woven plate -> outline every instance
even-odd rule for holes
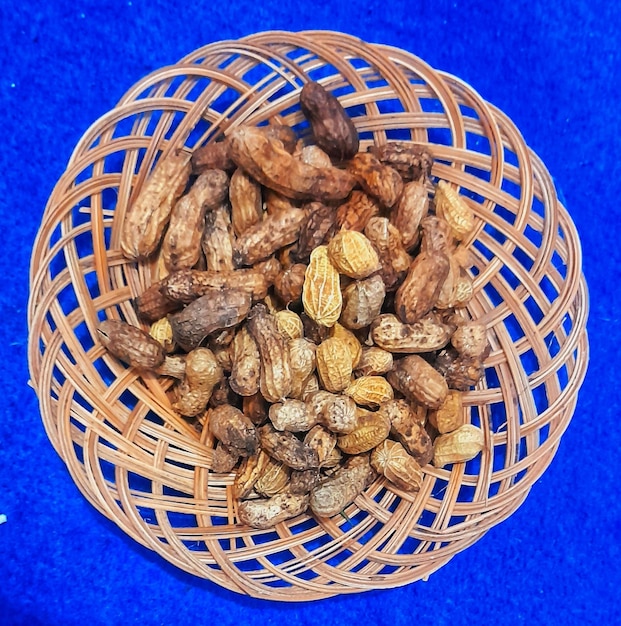
[[[572,415],[589,356],[586,334],[587,298],[577,234],[541,161],[531,152],[510,120],[457,78],[434,70],[410,53],[331,32],[268,32],[203,47],[175,64],[152,73],[129,90],[116,107],[93,124],[82,137],[49,200],[32,254],[29,357],[31,374],[48,436],[85,498],[133,538],[182,569],[234,591],[276,600],[297,601],[400,585],[425,578],[516,510],[552,459]],[[271,119],[293,126],[303,137],[309,132],[298,105],[299,90],[308,79],[318,80],[341,99],[361,135],[362,147],[398,138],[430,143],[435,159],[432,175],[458,185],[482,220],[468,241],[475,294],[468,312],[487,326],[492,347],[482,382],[464,396],[471,422],[484,429],[486,448],[476,460],[439,469],[427,465],[420,494],[407,495],[378,480],[338,517],[318,520],[304,515],[265,532],[239,525],[231,492],[232,477],[209,474],[214,442],[206,431],[201,435],[171,410],[164,382],[121,365],[94,340],[96,324],[108,316],[139,324],[130,301],[157,278],[157,267],[127,262],[119,249],[119,228],[128,207],[160,153],[183,147],[190,151],[242,123],[258,124]]]

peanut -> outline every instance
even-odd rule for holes
[[[233,230],[238,237],[251,227],[260,222],[263,217],[263,206],[262,201],[261,186],[253,179],[241,168],[237,168],[231,177],[229,187],[229,199],[231,207],[231,221]]]
[[[331,327],[336,323],[341,313],[342,305],[342,297],[338,272],[330,261],[326,246],[319,246],[311,253],[309,265],[306,269],[302,295],[302,300],[305,313],[321,326]]]
[[[317,348],[316,353],[316,364],[320,382],[323,388],[331,392],[338,392],[344,390],[348,385],[351,379],[353,368],[351,354],[347,342],[337,337],[330,337],[322,342]]]
[[[355,231],[341,230],[332,238],[327,247],[327,252],[332,264],[338,272],[354,279],[363,279],[381,268],[377,253],[368,239],[362,233]]]
[[[372,146],[367,150],[375,155],[383,164],[388,165],[397,170],[405,182],[423,180],[430,176],[433,158],[428,146],[404,141],[392,141],[380,146]]]
[[[375,448],[371,454],[370,463],[374,470],[383,475],[392,483],[400,489],[409,492],[418,492],[422,485],[423,476],[421,468],[414,458],[408,454],[400,443],[386,439]]]
[[[188,353],[185,362],[185,377],[177,389],[176,400],[172,405],[173,409],[185,416],[193,417],[204,411],[211,397],[215,385],[222,379],[223,373],[212,351],[206,348],[196,348]]]
[[[163,363],[165,358],[165,352],[161,344],[144,330],[121,321],[109,319],[100,323],[97,329],[99,340],[106,349],[123,362],[140,369],[155,369]]]
[[[438,436],[434,442],[433,464],[437,467],[443,467],[448,464],[465,462],[474,458],[482,451],[485,446],[485,437],[482,430],[470,424],[464,424],[457,429],[449,433]]]
[[[289,519],[296,517],[301,514],[307,509],[309,501],[309,494],[294,494],[289,491],[284,491],[275,495],[268,499],[247,500],[240,502],[238,509],[238,518],[241,523],[259,529],[266,529],[271,528]]]
[[[383,164],[372,154],[368,152],[359,152],[351,158],[348,164],[348,169],[355,177],[366,193],[374,197],[384,206],[390,208],[395,204],[403,189],[403,182],[398,172],[389,166]]]
[[[261,367],[261,361],[259,351],[256,342],[245,325],[236,334],[232,346],[232,356],[231,371],[229,379],[229,383],[233,391],[238,394],[244,396],[254,396],[259,390]]]
[[[387,376],[391,385],[409,399],[422,404],[430,408],[439,408],[448,394],[448,386],[441,374],[419,355],[411,355],[400,360]]]

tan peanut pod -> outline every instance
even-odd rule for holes
[[[442,348],[447,345],[455,329],[453,325],[445,324],[436,316],[432,314],[425,317],[412,324],[404,324],[393,314],[382,314],[375,319],[371,326],[371,337],[374,343],[381,348],[393,353],[421,353],[430,352]]]
[[[482,451],[485,446],[485,438],[483,430],[470,424],[464,424],[454,431],[439,436],[435,439],[434,444],[433,464],[437,467],[443,467],[448,464],[465,462],[474,458]]]
[[[311,81],[304,85],[300,93],[300,106],[312,129],[313,137],[318,146],[331,157],[338,161],[350,158],[358,152],[359,144],[358,134],[353,122],[336,97],[317,82]]]
[[[436,186],[435,197],[436,214],[445,219],[451,228],[455,239],[461,240],[474,229],[474,213],[462,196],[455,191],[446,181],[440,180]]]
[[[291,470],[284,463],[275,460],[268,457],[268,461],[254,485],[254,490],[260,495],[269,498],[285,490],[290,480]]]
[[[422,468],[431,461],[433,454],[432,440],[424,426],[424,419],[421,419],[421,406],[414,408],[407,402],[403,400],[394,400],[386,403],[380,407],[379,412],[386,416],[391,424],[391,434],[407,451],[417,462]],[[422,415],[426,415],[426,411],[422,411]]]
[[[306,269],[302,295],[302,301],[305,313],[316,322],[322,326],[331,327],[338,321],[342,308],[342,298],[339,275],[329,259],[326,246],[319,246],[310,254],[310,262]]]
[[[302,147],[299,157],[302,162],[319,168],[326,168],[331,167],[332,163],[329,155],[317,145],[313,144]]]
[[[229,199],[231,207],[231,221],[233,230],[238,237],[251,227],[263,219],[263,203],[262,198],[261,185],[252,178],[242,168],[237,168],[231,176],[229,187]]]
[[[290,398],[302,399],[307,386],[316,366],[316,345],[302,337],[289,340],[290,365],[291,369],[292,384],[290,394]]]
[[[447,255],[440,253],[431,253],[421,252],[412,263],[404,281],[396,292],[395,299],[395,312],[402,322],[412,324],[416,322],[432,310],[436,303],[443,284],[447,277],[449,270],[449,261]]]
[[[271,461],[270,457],[262,449],[256,453],[243,459],[237,471],[233,484],[233,493],[235,498],[240,499],[246,498],[251,492],[259,479]]]
[[[466,416],[463,409],[462,392],[455,390],[449,390],[447,397],[439,408],[433,411],[429,411],[428,416],[429,423],[441,434],[445,434],[454,431],[465,423]]]
[[[269,402],[277,402],[287,397],[291,391],[292,381],[289,347],[287,340],[283,334],[279,331],[277,321],[267,310],[264,304],[256,304],[248,317],[248,328],[258,347],[261,360],[260,389],[262,396]]]
[[[210,294],[222,290],[236,290],[249,294],[253,301],[262,300],[266,295],[270,285],[269,278],[264,271],[260,271],[256,267],[252,269],[242,269],[230,271],[216,271],[182,270],[172,273],[158,283],[157,290],[172,302],[187,304],[206,294]]]
[[[225,445],[238,451],[242,457],[252,456],[257,453],[259,446],[259,439],[257,430],[252,422],[239,410],[229,404],[223,404],[209,410],[207,416],[207,420],[209,430],[213,436]]]
[[[302,400],[292,399],[286,399],[282,402],[273,404],[269,410],[269,417],[272,424],[276,430],[294,432],[305,432],[309,430],[317,424],[318,417]]]
[[[240,458],[239,452],[236,449],[225,446],[222,442],[218,441],[212,455],[211,470],[216,473],[227,474],[233,470]]]
[[[412,259],[403,246],[400,232],[384,217],[372,217],[365,227],[364,234],[377,250],[379,259],[381,265],[380,274],[384,282],[387,291],[394,291],[407,275]]]
[[[393,206],[401,194],[403,187],[403,182],[398,172],[389,166],[382,164],[372,153],[366,152],[359,152],[352,157],[348,163],[348,169],[355,177],[366,193],[378,199],[382,205],[389,208]]]
[[[224,171],[218,170],[209,170],[199,176],[188,192],[176,202],[170,216],[170,222],[162,243],[162,257],[169,272],[193,267],[199,261],[201,250],[201,241],[206,212],[214,210],[224,201],[228,193],[228,177]]]
[[[302,470],[319,467],[319,458],[316,450],[297,438],[293,433],[286,431],[278,431],[270,424],[265,424],[258,429],[259,438],[262,449],[273,458],[282,462],[290,468],[298,470]]]
[[[278,524],[302,514],[308,508],[309,494],[293,494],[288,491],[283,491],[267,499],[246,500],[239,503],[238,510],[238,518],[241,523],[257,529],[267,529],[272,528]]]
[[[261,371],[261,361],[258,347],[256,342],[246,326],[242,326],[236,334],[232,344],[231,373],[229,377],[229,383],[233,391],[242,396],[254,396],[259,390]]]
[[[386,295],[385,286],[381,276],[375,275],[364,280],[354,282],[347,286],[343,293],[343,302],[342,313],[339,321],[345,327],[349,329],[360,329],[370,325],[373,321],[380,313]]]
[[[303,337],[304,330],[303,323],[299,316],[294,312],[287,310],[282,310],[273,314],[276,319],[279,331],[288,339],[297,339]]]
[[[308,215],[301,228],[299,238],[294,250],[295,259],[300,263],[308,263],[312,250],[328,241],[333,236],[336,231],[336,210],[331,206],[318,202],[312,202],[303,206]]]
[[[341,229],[350,230],[362,232],[371,218],[380,213],[380,207],[378,203],[374,198],[362,191],[354,190],[346,201],[337,208],[336,215],[336,228]]]
[[[228,148],[226,140],[222,141],[214,141],[198,148],[192,153],[191,161],[192,173],[196,175],[200,175],[207,170],[217,169],[229,172],[235,169],[235,164],[228,155]]]
[[[156,251],[160,243],[175,203],[185,189],[191,170],[189,155],[181,151],[176,151],[159,160],[145,182],[135,199],[126,212],[121,233],[120,245],[125,257],[134,260],[145,259]]]
[[[238,260],[240,265],[253,265],[260,261],[265,260],[281,248],[297,240],[303,223],[306,218],[306,212],[302,209],[293,207],[287,210],[279,211],[267,216],[261,221],[247,228],[238,238],[236,243],[235,260]]]
[[[472,358],[485,358],[489,350],[486,327],[482,324],[475,322],[470,322],[462,325],[455,330],[451,338],[451,343],[461,357]]]
[[[419,144],[407,141],[390,141],[381,146],[372,146],[368,148],[368,151],[375,155],[383,164],[388,165],[397,171],[405,182],[414,181],[427,178],[430,175],[433,162],[433,157],[427,145]]]
[[[346,343],[352,359],[352,368],[357,369],[362,353],[362,347],[359,340],[354,333],[337,322],[332,328],[330,335],[332,337],[336,337],[343,340]]]
[[[439,408],[448,394],[448,386],[442,375],[419,355],[410,355],[400,360],[392,371],[387,374],[387,378],[394,389],[400,392],[407,398],[432,409]]]
[[[374,470],[380,474],[400,489],[411,493],[415,493],[419,491],[422,485],[423,476],[421,468],[414,458],[408,454],[404,447],[399,443],[386,439],[373,450],[370,457],[370,463]]]
[[[222,379],[223,373],[212,351],[207,348],[196,348],[187,354],[185,364],[185,377],[176,390],[176,399],[172,404],[172,408],[179,413],[188,417],[192,417],[204,412],[211,397],[215,385]]]
[[[299,302],[302,296],[307,266],[303,264],[295,264],[282,270],[277,276],[274,282],[274,290],[277,297],[286,305]]]
[[[353,369],[351,354],[346,341],[337,337],[330,337],[322,342],[317,348],[316,353],[316,365],[320,383],[325,390],[335,393],[344,390],[348,385],[351,379]]]
[[[332,432],[339,434],[346,434],[352,432],[358,424],[357,409],[356,405],[352,399],[346,396],[334,394],[323,390],[319,390],[309,396],[306,402],[311,409],[318,417],[319,423]]]
[[[318,378],[314,373],[308,379],[304,385],[300,396],[303,401],[307,402],[312,395],[316,392],[320,390]]]
[[[173,336],[172,328],[168,319],[164,317],[152,323],[149,330],[149,335],[161,344],[167,354],[173,352],[176,348]]]
[[[169,316],[174,338],[178,345],[188,352],[199,346],[208,335],[217,331],[237,325],[247,316],[251,306],[251,298],[249,294],[238,290],[226,289],[222,290],[212,290],[189,304],[181,311]]]
[[[240,126],[231,133],[228,138],[230,157],[241,167],[260,183],[290,198],[326,201],[343,199],[349,194],[355,184],[355,179],[349,172],[332,167],[326,168],[318,168],[303,163],[287,152],[279,140],[268,137],[258,129],[246,126]]]
[[[165,351],[161,344],[146,331],[122,321],[109,319],[100,323],[97,329],[99,341],[113,355],[128,365],[141,369],[153,370],[162,364],[165,358]]]
[[[340,274],[356,279],[363,279],[382,268],[377,253],[372,244],[363,233],[356,231],[341,230],[334,235],[327,247],[327,252],[332,264]]]
[[[369,455],[360,455],[351,458],[331,476],[318,485],[311,491],[309,504],[313,513],[320,517],[329,517],[341,513],[347,506],[351,504],[360,493],[372,483],[376,476],[375,472],[369,463]]]
[[[393,399],[394,395],[393,389],[386,379],[380,376],[363,376],[349,383],[351,384],[342,392],[353,399],[356,404],[373,409],[380,407],[383,403]]]
[[[233,259],[234,249],[234,240],[228,208],[224,205],[220,205],[207,213],[205,218],[201,245],[206,264],[207,271],[230,271],[236,269]]]
[[[359,408],[357,410],[357,426],[352,432],[342,435],[337,438],[337,445],[341,451],[347,454],[355,455],[367,452],[381,443],[390,433],[391,424],[388,418],[381,411],[374,412]]]
[[[421,221],[428,213],[430,202],[427,188],[424,180],[418,180],[405,184],[401,195],[393,208],[389,218],[391,222],[400,234],[403,246],[406,251],[411,251],[418,245],[421,235],[420,227]]]
[[[304,438],[304,442],[312,448],[316,450],[319,458],[319,468],[323,467],[325,463],[329,461],[330,456],[336,445],[336,435],[318,423],[308,431]]]
[[[186,355],[166,355],[163,363],[152,371],[161,376],[167,376],[179,379],[183,379],[185,375],[185,365]]]
[[[394,362],[392,353],[375,346],[370,347],[362,347],[361,356],[357,366],[355,368],[355,374],[363,376],[372,376],[384,374],[391,370]]]

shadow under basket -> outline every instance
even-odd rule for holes
[[[586,323],[588,305],[578,236],[544,165],[527,146],[511,121],[461,80],[433,69],[408,52],[332,32],[264,32],[236,41],[215,42],[195,51],[176,64],[157,70],[133,86],[115,107],[87,129],[49,199],[33,250],[31,271],[29,366],[47,435],[85,498],[130,536],[181,569],[239,593],[281,601],[299,601],[402,585],[427,577],[517,509],[551,461],[571,418],[588,362]],[[99,321],[113,316],[140,325],[131,301],[157,278],[156,262],[138,265],[125,259],[120,250],[120,229],[126,210],[160,155],[182,148],[190,152],[241,124],[262,125],[270,120],[291,125],[302,138],[310,135],[299,105],[299,92],[306,80],[317,80],[338,97],[360,133],[361,149],[395,139],[428,143],[434,156],[432,178],[450,181],[467,200],[479,219],[467,241],[475,290],[467,314],[486,325],[491,349],[483,379],[463,397],[470,422],[483,429],[486,447],[475,460],[438,469],[428,464],[419,494],[402,493],[379,478],[338,516],[321,520],[305,514],[264,532],[239,524],[232,492],[233,476],[209,472],[214,442],[207,432],[199,433],[171,409],[165,380],[125,366],[105,352],[95,336]]]

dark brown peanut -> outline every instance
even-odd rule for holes
[[[421,234],[420,229],[421,220],[426,216],[429,210],[429,198],[427,188],[424,181],[409,182],[405,184],[401,195],[393,208],[389,220],[393,224],[400,234],[403,246],[406,251],[410,251],[414,249],[420,241]]]
[[[298,241],[294,250],[294,254],[297,261],[301,263],[308,263],[312,250],[325,243],[333,236],[336,231],[336,222],[337,216],[336,211],[333,207],[317,202],[308,203],[304,208],[308,212],[308,216],[301,228]]]
[[[207,213],[204,222],[204,227],[201,244],[206,264],[207,271],[229,271],[237,269],[233,260],[234,246],[234,238],[231,225],[229,212],[227,206],[221,205]]]
[[[161,292],[161,281],[150,286],[149,288],[134,299],[133,305],[139,317],[148,322],[154,322],[165,317],[170,313],[180,310],[182,307],[182,303],[170,299]]]
[[[229,153],[235,162],[260,183],[290,198],[326,201],[342,199],[350,193],[355,183],[355,179],[349,172],[332,167],[328,168],[317,168],[303,163],[287,152],[280,141],[268,137],[258,129],[247,127],[239,127],[233,131],[229,137]]]
[[[190,173],[190,159],[188,154],[179,151],[170,153],[167,157],[160,159],[126,212],[121,233],[120,245],[125,257],[134,260],[140,260],[151,256],[157,249],[160,243],[175,203],[185,189]]]
[[[282,462],[293,469],[302,470],[313,468],[319,467],[319,458],[317,452],[307,444],[297,438],[293,433],[286,431],[277,431],[270,424],[266,424],[258,429],[260,443],[263,450],[273,458]]]
[[[192,302],[182,311],[169,316],[175,342],[185,350],[189,351],[200,345],[208,335],[222,329],[229,328],[243,321],[250,311],[251,303],[250,295],[241,291],[229,289],[219,290],[215,289]]]
[[[192,155],[191,160],[192,172],[196,175],[201,175],[204,171],[214,169],[223,170],[229,172],[235,168],[235,164],[230,158],[228,154],[228,146],[226,140],[210,143],[195,150]]]
[[[277,276],[274,282],[274,290],[276,294],[285,305],[299,302],[301,299],[307,265],[297,263],[281,271]]]
[[[303,221],[307,218],[304,210],[293,207],[288,210],[280,211],[267,216],[261,221],[246,229],[238,238],[236,244],[236,253],[241,265],[252,265],[269,257],[282,247],[292,243],[297,240]]]
[[[161,344],[142,329],[119,320],[105,320],[99,324],[97,329],[99,340],[108,351],[123,362],[140,369],[155,369],[163,363],[165,358],[165,352]]]
[[[288,341],[278,328],[277,320],[269,313],[265,305],[259,304],[253,308],[248,320],[248,329],[256,342],[261,359],[260,390],[263,397],[269,402],[278,402],[287,397],[291,391],[292,385],[292,379]]]
[[[305,116],[310,123],[316,144],[331,157],[338,161],[349,159],[357,153],[359,145],[358,134],[352,120],[345,111],[337,98],[316,82],[309,82],[304,85],[300,94],[300,106]]]
[[[405,279],[397,291],[395,297],[395,310],[397,315],[403,323],[411,324],[415,323],[432,310],[439,296],[442,286],[448,275],[449,269],[449,261],[446,254],[421,252],[412,263]]]
[[[218,441],[214,449],[212,457],[211,469],[216,473],[229,474],[233,469],[241,457],[235,448],[230,448]]]
[[[375,198],[384,206],[389,208],[393,206],[401,194],[403,187],[403,182],[398,172],[392,168],[381,163],[373,154],[366,152],[359,152],[348,162],[348,170],[353,174],[364,190],[367,193]]]
[[[429,150],[428,146],[404,141],[393,141],[380,146],[372,146],[367,149],[372,153],[383,163],[397,170],[405,182],[427,178],[430,174],[433,163],[433,156]]]
[[[391,424],[391,434],[422,467],[430,462],[433,455],[433,447],[431,438],[427,432],[418,415],[405,400],[394,400],[383,405],[379,411],[387,417]]]
[[[199,176],[188,192],[177,201],[172,210],[167,231],[163,239],[161,252],[164,263],[168,271],[191,268],[198,262],[201,250],[201,236],[206,212],[215,210],[228,195],[228,177],[224,171],[218,170],[208,170]]]
[[[448,394],[448,387],[444,377],[419,355],[412,355],[399,360],[392,371],[387,374],[388,380],[393,387],[409,399],[432,409],[439,408]]]
[[[252,423],[241,411],[234,407],[227,404],[225,404],[209,410],[207,418],[209,430],[213,436],[227,446],[234,449],[239,452],[242,457],[251,456],[257,453],[259,445],[259,439],[256,428]]]

